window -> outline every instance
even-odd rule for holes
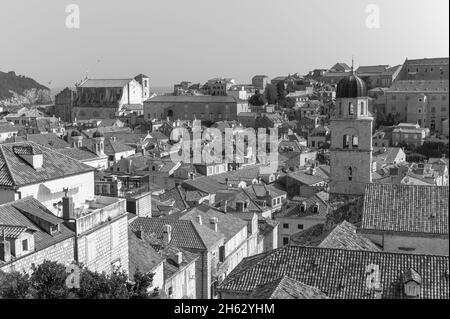
[[[318,212],[318,205],[316,204],[313,208],[313,213],[317,214]]]
[[[348,135],[344,135],[343,138],[343,148],[345,149],[349,148],[350,140],[350,136]]]
[[[288,223],[284,223],[283,226],[284,229],[289,229],[289,224]]]
[[[441,99],[444,101],[446,100],[446,96],[444,94]]]
[[[364,115],[364,106],[365,108],[364,102],[361,102],[361,107],[360,114],[363,115]]]
[[[50,228],[50,233],[53,234],[59,231],[59,225],[52,225]]]
[[[340,102],[339,105],[339,115],[342,115],[342,102]]]
[[[352,136],[352,148],[357,148],[358,146],[358,137],[356,136]]]
[[[283,245],[288,245],[289,243],[289,238],[287,237],[283,237]]]
[[[298,224],[297,227],[299,230],[303,230],[304,227],[303,224]]]
[[[436,108],[434,107],[431,108],[431,113],[435,113],[436,112]]]
[[[396,100],[396,96],[394,95],[393,94],[391,99],[393,100]]]
[[[352,181],[353,174],[353,170],[352,167],[348,167],[348,180],[351,181]]]
[[[173,294],[173,288],[171,285],[168,289],[168,293],[169,299]]]
[[[22,242],[22,250],[24,251],[28,251],[29,249],[28,243],[28,239],[24,239]]]
[[[349,102],[349,115],[353,115],[354,113],[354,107],[352,102]]]

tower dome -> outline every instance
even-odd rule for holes
[[[71,132],[71,136],[74,137],[81,136],[81,134],[78,130],[74,130]]]
[[[101,132],[97,130],[97,132],[96,130],[93,134],[93,138],[95,138],[104,137],[104,136]]]
[[[352,72],[350,75],[340,80],[337,85],[336,94],[336,98],[352,98],[363,97],[367,96],[367,89],[365,84],[363,80],[357,76]]]

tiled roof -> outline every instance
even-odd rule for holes
[[[365,192],[362,224],[361,228],[367,230],[439,234],[449,235],[448,214],[449,186],[425,186],[409,185],[387,184],[367,184]]]
[[[13,226],[0,224],[0,240],[4,237],[6,238],[10,238],[17,239],[21,234],[27,230],[28,230],[28,227],[24,226]]]
[[[10,123],[8,122],[4,123],[1,123],[0,126],[0,133],[14,132],[18,132],[18,128]]]
[[[390,66],[388,65],[375,65],[373,66],[361,66],[356,69],[355,73],[359,75],[361,75],[369,73],[376,73],[381,74]]]
[[[19,186],[37,183],[49,180],[77,174],[81,174],[95,169],[76,160],[66,156],[53,150],[32,142],[17,142],[19,143],[0,144],[0,186]],[[29,165],[19,154],[19,149],[31,149],[35,152],[40,152],[43,156],[42,168],[36,169]]]
[[[259,286],[254,289],[248,299],[327,299],[326,295],[318,289],[301,283],[297,281],[286,276],[280,278],[268,283]]]
[[[179,220],[171,218],[149,218],[141,217],[134,220],[131,224],[131,229],[136,230],[141,227],[144,232],[148,234],[155,234],[158,238],[162,238],[163,226],[166,225],[172,225],[172,237],[171,244],[181,248],[202,249],[207,249],[218,243],[223,237],[223,235],[215,232],[206,226],[197,224],[197,223],[190,220]]]
[[[98,158],[98,156],[83,146],[82,148],[70,148],[58,149],[57,152],[74,159],[80,160],[80,161],[93,159]]]
[[[47,133],[45,134],[31,134],[27,135],[26,139],[27,141],[31,141],[44,146],[47,147],[55,149],[69,148],[70,144],[65,141],[59,137],[59,136],[54,133]]]
[[[449,298],[449,280],[448,273],[449,261],[448,256],[423,255],[335,249],[288,245],[272,251],[246,258],[232,271],[218,287],[218,291],[228,291],[251,292],[259,285],[265,284],[283,276],[287,276],[292,279],[302,283],[319,289],[329,297],[335,299],[367,299],[374,298],[373,288],[369,288],[368,279],[374,268],[379,268],[379,281],[381,292],[381,298],[392,299],[399,299],[406,298],[402,281],[404,272],[411,268],[415,269],[421,276],[422,282],[419,298]]]
[[[35,247],[35,251],[43,249],[74,236],[76,234],[63,224],[63,220],[55,216],[37,200],[30,196],[25,198],[12,202],[6,204],[0,205],[0,225],[5,225],[17,227],[24,227],[29,230],[34,231]],[[40,219],[49,220],[54,224],[59,224],[60,230],[58,233],[51,235],[42,229],[30,219],[27,216]]]
[[[155,268],[163,262],[163,258],[156,252],[150,243],[145,240],[139,239],[133,231],[129,228],[128,235],[128,240],[129,262],[129,270],[130,278],[133,278],[134,274],[137,270],[145,274],[155,270]]]
[[[128,84],[128,83],[132,81],[131,77],[130,79],[88,79],[79,85],[79,87],[98,88],[106,87],[121,88]]]
[[[422,93],[427,91],[431,91],[448,92],[449,90],[449,80],[398,80],[400,81],[395,81],[392,85],[386,92],[392,93],[399,92],[408,91],[412,92],[416,91]]]
[[[316,216],[319,218],[325,218],[328,212],[328,204],[321,198],[315,195],[314,195],[307,198],[294,202],[289,203],[290,207],[285,210],[281,210],[277,215],[277,217],[286,217],[293,218],[297,217]],[[317,213],[314,212],[314,208],[318,203],[318,209]],[[306,205],[304,211],[301,210],[302,203]]]
[[[362,235],[357,233],[357,227],[354,225],[344,220],[342,223],[338,225],[332,230],[327,235],[318,246],[324,248],[335,248],[353,250],[382,251],[376,245],[367,238]]]
[[[323,182],[325,182],[329,179],[322,177],[324,176],[317,175],[319,174],[311,175],[310,173],[303,171],[297,171],[292,173],[288,174],[288,177],[293,179],[303,184],[308,185],[314,185]]]
[[[201,95],[195,96],[181,95],[177,96],[165,95],[155,96],[145,101],[148,103],[236,103],[236,99],[231,96],[219,96]]]
[[[208,226],[210,222],[210,219],[214,217],[218,219],[217,228],[218,226],[218,232],[225,236],[225,240],[229,240],[242,230],[243,228],[247,226],[247,222],[231,214],[225,214],[215,209],[203,204],[202,204],[182,214],[179,220],[190,220],[197,223],[197,216],[202,216],[202,223],[204,226]]]

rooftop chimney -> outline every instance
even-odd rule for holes
[[[63,198],[62,199],[63,219],[65,220],[69,219],[74,218],[74,207],[73,198],[69,196],[68,195],[68,188],[64,188],[63,190],[65,194]]]
[[[202,216],[201,215],[197,215],[197,220],[198,224],[202,225]]]
[[[183,261],[183,253],[180,251],[179,250],[176,254],[176,262],[179,266]]]
[[[7,262],[11,261],[11,246],[10,242],[6,240],[4,234],[5,230],[2,230],[2,232],[0,232],[0,261]]]
[[[140,239],[143,239],[143,230],[141,225],[135,232],[136,236]]]
[[[213,217],[211,218],[210,219],[210,226],[213,231],[218,232],[218,219],[217,217]]]
[[[169,244],[171,241],[172,237],[172,229],[171,225],[164,225],[163,228],[163,241],[165,245]]]

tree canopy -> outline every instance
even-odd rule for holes
[[[32,265],[32,274],[22,273],[15,271],[7,273],[0,271],[0,298],[13,299],[143,299],[158,298],[157,293],[148,291],[152,284],[153,274],[146,274],[136,271],[132,280],[128,280],[128,275],[122,270],[115,268],[110,274],[94,272],[80,265],[79,280],[79,287],[71,287],[65,283],[69,275],[65,265],[55,262],[49,261],[45,261],[38,266]]]
[[[257,106],[262,106],[266,104],[266,100],[264,96],[264,95],[261,94],[259,90],[256,90],[254,95],[251,96],[248,102],[249,102],[250,105]]]

